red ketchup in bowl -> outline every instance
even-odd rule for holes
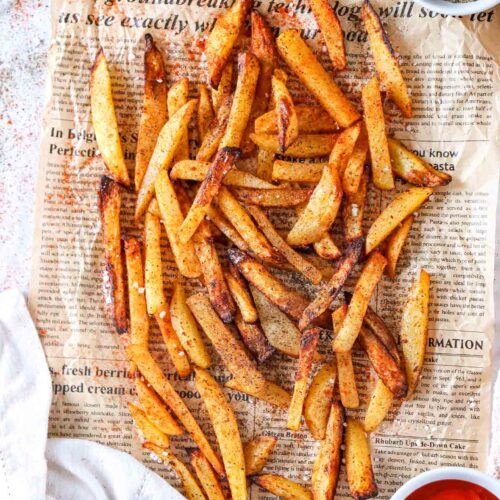
[[[467,481],[457,480],[442,480],[427,484],[423,486],[409,495],[406,500],[499,500],[497,496],[480,486]]]

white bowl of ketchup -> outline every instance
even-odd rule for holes
[[[393,495],[392,500],[500,500],[500,482],[490,476],[476,470],[459,467],[444,467],[425,472],[417,476],[406,483]]]

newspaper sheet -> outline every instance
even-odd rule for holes
[[[404,402],[371,437],[375,472],[382,498],[388,498],[404,481],[429,468],[453,464],[485,469],[490,429],[491,352],[494,332],[493,279],[495,219],[500,151],[498,128],[499,55],[500,9],[455,19],[406,1],[376,3],[413,94],[414,118],[403,121],[392,103],[386,103],[390,132],[436,168],[454,175],[452,184],[437,191],[416,217],[395,281],[383,278],[372,305],[397,334],[402,306],[410,283],[420,266],[432,274],[430,332],[425,367],[419,390],[412,402]],[[48,90],[37,195],[34,263],[29,303],[43,342],[53,379],[53,402],[50,421],[50,435],[91,439],[131,453],[178,487],[175,475],[143,450],[125,403],[135,398],[121,341],[107,319],[102,291],[103,251],[96,195],[99,178],[105,171],[97,149],[90,117],[89,74],[96,53],[102,45],[110,64],[116,108],[126,160],[132,172],[142,98],[144,34],[151,33],[164,54],[170,84],[188,75],[191,95],[196,96],[198,83],[206,80],[203,46],[219,12],[233,2],[229,0],[53,0]],[[243,440],[265,433],[280,438],[266,470],[307,483],[318,446],[304,426],[297,434],[286,430],[286,413],[232,390],[226,393],[237,413]],[[360,16],[361,2],[332,2],[345,31],[349,68],[334,78],[357,103],[361,87],[375,71]],[[288,27],[297,28],[330,71],[331,65],[306,0],[255,0],[254,7],[264,14],[276,34]],[[182,380],[175,375],[158,332],[153,330],[149,347],[212,441],[214,434],[191,377]],[[291,390],[297,361],[277,355],[262,368],[268,377]],[[354,362],[363,403],[358,413],[361,417],[374,380],[363,352],[354,350]],[[370,192],[367,226],[395,193]],[[140,234],[142,229],[131,221],[134,195],[126,194],[122,218],[125,233]],[[184,435],[171,441],[183,459],[193,442]],[[292,75],[291,86],[297,103],[312,101]],[[168,247],[164,252],[166,275],[170,281],[177,275]],[[282,278],[314,295],[295,273],[279,272]],[[291,213],[275,212],[275,221],[285,228],[291,226]],[[348,498],[348,490],[343,471],[337,498]],[[258,487],[252,485],[251,498],[267,497]],[[248,41],[248,28],[237,42],[243,47]],[[220,366],[213,371],[223,379],[227,374]],[[321,342],[323,351],[329,352],[327,335]],[[188,290],[198,289],[200,283],[189,281]],[[196,148],[196,134],[192,130],[191,145]]]

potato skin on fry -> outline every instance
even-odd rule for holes
[[[253,354],[259,363],[262,363],[271,357],[275,350],[270,344],[263,332],[258,322],[252,323],[248,323],[244,321],[239,310],[236,315],[235,322],[241,337],[244,343],[252,354]]]

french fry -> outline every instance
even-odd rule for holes
[[[259,227],[269,241],[287,260],[295,269],[301,273],[314,284],[319,284],[322,279],[322,272],[290,247],[274,228],[271,222],[267,217],[265,213],[255,206],[248,206],[248,210],[257,223]]]
[[[309,134],[299,135],[295,142],[282,153],[281,152],[277,135],[254,133],[250,134],[251,139],[259,148],[274,154],[283,154],[287,156],[301,158],[310,158],[321,157],[329,155],[337,138],[337,134]]]
[[[186,297],[184,287],[180,282],[176,282],[173,288],[173,292],[170,306],[171,322],[181,344],[194,364],[202,368],[208,368],[211,364],[211,359],[204,343],[196,322],[186,302]]]
[[[313,190],[312,189],[292,188],[270,189],[251,189],[235,187],[230,190],[240,202],[251,205],[256,205],[264,207],[292,207],[305,202],[309,199]]]
[[[215,112],[218,117],[222,105],[232,93],[233,69],[233,62],[231,58],[229,58],[222,71],[220,82],[217,88],[210,87],[211,95],[212,105]]]
[[[189,79],[186,77],[175,82],[169,90],[167,96],[167,107],[169,116],[173,116],[181,107],[187,103],[189,91]],[[175,155],[174,161],[178,161],[186,159],[189,159],[188,126],[184,126],[183,134],[176,152]],[[198,106],[199,108],[199,101]]]
[[[345,457],[347,477],[350,491],[353,498],[361,500],[371,498],[377,496],[378,491],[373,472],[369,443],[362,426],[360,422],[348,416],[345,439]]]
[[[144,90],[143,105],[139,128],[137,143],[134,182],[135,190],[138,191],[150,160],[153,153],[158,136],[167,119],[167,87],[166,74],[162,55],[156,46],[151,35],[146,33],[145,38],[144,69]]]
[[[268,341],[261,328],[259,323],[248,323],[244,321],[239,311],[238,311],[235,319],[235,323],[242,339],[248,350],[252,353],[259,363],[262,363],[271,357],[275,350]]]
[[[230,262],[230,272],[224,274],[230,291],[240,311],[243,320],[248,323],[254,323],[258,321],[258,315],[251,294],[245,281],[241,276],[237,268]]]
[[[92,119],[97,144],[102,158],[108,170],[116,181],[128,187],[130,183],[128,171],[124,159],[118,128],[112,92],[111,78],[109,72],[107,61],[102,48],[101,47],[96,56],[96,58],[91,70],[90,87],[90,95]]]
[[[167,448],[169,447],[169,437],[159,429],[151,422],[148,419],[144,411],[137,406],[129,402],[127,405],[131,415],[137,426],[143,434],[146,441],[149,441],[159,446]]]
[[[384,271],[387,262],[384,256],[378,252],[374,252],[370,257],[366,263],[355,287],[353,295],[349,305],[347,313],[340,329],[333,342],[332,347],[335,352],[346,352],[350,350],[356,339],[361,328],[366,311],[372,296],[379,281]]]
[[[401,193],[394,198],[384,209],[371,226],[366,237],[366,253],[368,254],[392,233],[404,219],[416,211],[433,193],[433,188],[428,188],[413,187],[408,190]]]
[[[238,248],[243,251],[248,251],[249,247],[247,243],[241,237],[237,231],[234,227],[227,219],[224,215],[218,208],[214,206],[210,206],[208,210],[207,214],[210,220],[228,239],[231,242]]]
[[[197,117],[197,124],[198,138],[201,145],[206,135],[210,128],[210,125],[215,116],[214,112],[212,108],[212,104],[210,94],[205,84],[198,85],[199,95]]]
[[[245,465],[246,475],[251,476],[260,473],[264,467],[274,449],[277,442],[277,437],[262,435],[255,438],[245,444],[244,447]]]
[[[252,0],[238,0],[218,18],[207,40],[205,51],[210,82],[211,86],[216,89],[218,88],[224,68],[229,60],[232,50],[247,14],[252,6]]]
[[[263,387],[258,391],[249,390],[249,388],[245,387],[234,377],[225,383],[225,387],[244,393],[278,407],[285,409],[289,407],[291,399],[291,395],[281,387],[271,382],[266,380]]]
[[[362,176],[356,193],[352,194],[346,194],[343,212],[343,229],[345,240],[348,242],[358,239],[364,236],[363,225],[363,220],[368,180],[368,175],[365,171]]]
[[[224,475],[224,469],[222,464],[210,445],[206,437],[191,413],[152,357],[151,354],[140,346],[128,345],[127,352],[129,356],[136,364],[140,372],[151,385],[160,398],[167,404],[191,436],[194,441],[210,462],[216,472],[220,475]]]
[[[276,181],[294,182],[303,183],[316,183],[320,181],[323,170],[327,163],[321,162],[323,163],[300,163],[281,160],[275,160],[273,164],[272,175],[272,179]]]
[[[156,426],[159,430],[168,435],[180,435],[184,434],[182,429],[168,411],[160,399],[153,390],[153,389],[140,378],[138,376],[135,380],[135,387],[140,402],[149,421]]]
[[[252,477],[252,481],[264,489],[285,500],[312,500],[312,495],[310,491],[303,486],[291,480],[279,475],[271,474],[264,474]]]
[[[335,299],[340,292],[344,284],[361,256],[363,247],[363,240],[359,239],[349,243],[344,256],[339,263],[338,267],[328,282],[322,286],[314,299],[303,312],[298,325],[301,331],[308,327],[312,322],[327,310],[330,305]]]
[[[370,398],[366,411],[363,425],[365,432],[370,433],[377,429],[380,424],[384,419],[391,407],[394,399],[394,395],[380,379],[378,379],[373,392]]]
[[[371,161],[373,183],[377,188],[385,190],[390,190],[394,188],[394,180],[393,176],[386,132],[385,120],[378,79],[374,76],[362,89],[362,102],[364,113],[364,119],[367,132]]]
[[[220,144],[221,148],[229,147],[234,148],[240,148],[250,115],[254,98],[259,72],[259,63],[256,57],[252,54],[247,52],[239,54],[238,59],[238,76],[232,105],[225,132]]]
[[[224,497],[220,483],[210,464],[201,451],[197,449],[190,454],[190,462],[206,495],[209,500],[224,500]]]
[[[278,141],[281,153],[283,152],[298,138],[299,132],[297,116],[292,98],[286,86],[286,80],[281,77],[282,70],[275,69],[272,79],[272,90],[274,98],[277,127]]]
[[[333,393],[336,377],[336,368],[334,364],[328,363],[320,368],[314,376],[305,399],[303,413],[305,421],[314,439],[321,440],[325,438],[327,424],[333,397]]]
[[[364,125],[361,125],[360,133],[346,167],[344,171],[342,181],[344,190],[348,195],[352,195],[359,191],[359,187],[362,179],[365,168],[365,164],[368,152],[368,139],[366,129]]]
[[[339,135],[330,155],[328,163],[336,166],[340,178],[342,179],[349,159],[353,152],[356,143],[361,131],[361,122],[359,122],[342,131]]]
[[[239,149],[235,148],[223,148],[218,151],[206,177],[199,189],[188,213],[178,232],[178,239],[182,242],[187,242],[192,236],[205,216],[212,201],[216,197],[221,185],[224,176],[233,168],[235,160],[239,157]]]
[[[424,359],[428,336],[429,299],[430,277],[426,270],[421,269],[418,277],[413,283],[403,310],[400,334],[404,363],[406,371],[408,388],[407,399],[411,399],[418,384],[424,363]]]
[[[387,137],[393,172],[399,177],[417,186],[428,187],[435,187],[447,185],[451,182],[452,178],[449,174],[434,169],[431,165],[420,158],[395,139]]]
[[[326,231],[317,242],[313,243],[313,247],[317,255],[322,258],[328,260],[335,260],[341,257],[342,253],[333,240],[332,236]]]
[[[269,182],[273,180],[272,177],[273,162],[275,157],[274,153],[259,148],[257,156],[257,171],[256,169],[257,176]]]
[[[288,413],[287,428],[294,431],[299,431],[302,415],[304,402],[306,397],[308,380],[312,365],[314,353],[315,354],[320,332],[320,328],[313,328],[303,332],[301,339],[298,368],[296,373],[295,380],[294,390]]]
[[[368,38],[376,69],[379,76],[390,98],[398,107],[406,118],[411,118],[412,114],[412,104],[405,81],[402,76],[397,59],[387,36],[384,30],[380,19],[369,0],[365,0],[362,6],[361,15],[364,24],[368,34]]]
[[[247,500],[247,493],[245,469],[245,461],[241,439],[236,419],[232,409],[221,388],[212,376],[206,371],[199,368],[195,368],[195,385],[201,396],[208,413],[217,438],[223,461],[232,497],[235,500]]]
[[[178,147],[182,139],[184,129],[188,124],[197,105],[197,100],[190,100],[175,113],[167,122],[163,127],[159,135],[152,155],[137,196],[137,200],[135,212],[135,219],[139,220],[146,210],[153,197],[155,190],[155,182],[158,175],[161,171],[166,169],[170,166]]]
[[[190,500],[205,500],[204,494],[196,480],[185,464],[172,453],[168,448],[156,446],[155,443],[147,442],[143,444],[144,448],[149,450],[155,454],[160,459],[174,469],[181,481],[186,497]]]
[[[203,294],[199,293],[188,298],[187,303],[196,319],[211,342],[219,355],[223,363],[231,374],[245,387],[257,392],[263,387],[265,380],[243,348],[229,329],[220,319],[213,309],[207,297]]]
[[[413,215],[410,215],[404,219],[399,227],[395,229],[388,239],[385,252],[388,263],[387,266],[387,274],[391,279],[395,279],[396,275],[396,268],[399,257],[407,238],[414,219]]]
[[[105,254],[104,287],[107,308],[111,319],[117,332],[121,334],[125,333],[128,327],[127,322],[126,300],[125,293],[124,267],[122,256],[120,233],[120,222],[121,194],[119,184],[107,176],[102,176],[98,196],[98,204],[100,213]]]
[[[353,105],[336,84],[317,59],[297,30],[287,29],[277,39],[277,45],[278,51],[287,64],[330,115],[342,128],[348,127],[361,118]]]
[[[330,500],[334,498],[340,471],[341,457],[342,452],[341,449],[344,431],[345,413],[343,408],[338,402],[334,402],[329,409],[329,415],[324,438],[320,445],[319,451],[313,466],[311,481],[311,489],[313,494],[313,498],[318,499]]]

